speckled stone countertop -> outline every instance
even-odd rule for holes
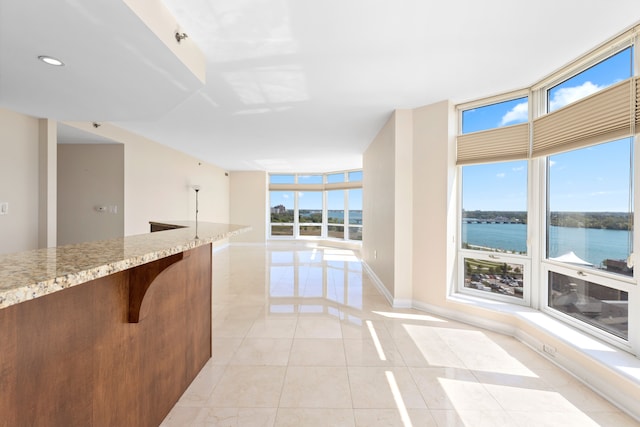
[[[215,223],[199,222],[196,236],[195,221],[163,221],[157,223],[182,227],[177,229],[101,241],[92,242],[0,255],[0,309],[77,285],[181,252],[203,245],[216,242],[250,229],[245,226]]]

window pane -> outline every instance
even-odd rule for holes
[[[327,182],[330,183],[341,183],[345,182],[345,174],[343,173],[337,173],[335,174],[331,174],[327,175]]]
[[[333,190],[327,192],[327,202],[328,224],[344,224],[344,200],[345,194],[344,190]]]
[[[348,191],[349,220],[349,224],[353,224],[362,225],[362,189],[352,189]]]
[[[314,226],[300,225],[300,236],[321,236],[321,226]]]
[[[328,225],[328,237],[333,238],[345,239],[344,238],[344,226],[330,225]]]
[[[465,166],[462,169],[462,236],[461,243],[463,249],[469,249],[520,254],[527,254],[527,161],[521,161]]]
[[[361,241],[362,239],[362,227],[355,227],[351,226],[350,228],[349,226],[349,240],[354,240]]]
[[[630,138],[551,156],[548,160],[548,201],[547,258],[582,267],[597,268],[632,276],[632,269],[626,268],[626,259],[632,251],[632,216],[631,177],[632,142]]]
[[[294,192],[288,191],[271,191],[270,194],[271,218],[271,223],[294,223]]]
[[[492,129],[514,124],[523,123],[528,121],[528,96],[520,98],[463,111],[462,114],[462,134]]]
[[[277,174],[273,175],[270,175],[270,183],[275,184],[293,184],[295,181],[294,175],[286,175]]]
[[[271,235],[274,236],[293,236],[293,226],[284,226],[272,225],[271,228]]]
[[[349,181],[352,182],[357,182],[362,181],[362,171],[352,171],[354,172],[349,172],[348,177],[349,175]]]
[[[323,197],[323,192],[298,192],[299,223],[322,223]]]
[[[465,258],[464,261],[465,274],[464,279],[464,287],[523,299],[523,279],[524,267],[522,264],[483,260],[479,259]]]
[[[554,272],[549,272],[548,294],[549,306],[566,314],[624,339],[628,339],[628,292],[615,289],[591,282],[571,277]]]
[[[547,91],[547,109],[549,113],[576,101],[601,90],[620,81],[627,79],[633,75],[632,66],[632,52],[631,48],[627,48],[552,88]]]
[[[299,175],[298,178],[298,184],[322,184],[323,182],[323,176],[321,175]]]

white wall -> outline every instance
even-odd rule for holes
[[[39,185],[38,181],[39,173],[39,123],[37,119],[0,108],[0,203],[9,202],[9,214],[0,216],[0,253],[9,253],[38,248],[39,217],[38,213]]]
[[[124,146],[120,144],[59,144],[57,148],[58,169],[57,240],[59,245],[109,239],[124,236]],[[106,211],[100,212],[95,208],[99,206],[109,207]]]
[[[100,135],[124,144],[125,172],[125,210],[124,214],[125,228],[125,235],[143,234],[149,232],[149,221],[195,220],[195,191],[190,187],[196,184],[201,186],[199,194],[199,221],[229,223],[229,178],[223,169],[109,124],[104,124],[96,129],[90,123],[78,122],[66,122],[67,125]]]
[[[230,173],[230,222],[235,224],[252,226],[252,230],[231,238],[231,242],[238,243],[265,243],[267,234],[268,208],[268,176],[266,172],[260,171],[235,171]]]

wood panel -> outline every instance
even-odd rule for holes
[[[160,273],[146,292],[145,305],[149,303],[148,316],[138,323],[128,323],[131,278],[141,275],[129,270],[0,310],[0,426],[158,426],[211,355],[211,246],[207,245],[190,251],[190,255]],[[137,268],[158,268],[151,263]]]

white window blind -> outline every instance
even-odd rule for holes
[[[553,112],[533,120],[533,133],[532,156],[535,157],[553,154],[630,136],[632,134],[633,124],[639,108],[636,104],[636,94],[638,90],[635,79],[631,78],[618,83]]]
[[[529,123],[523,123],[515,125],[461,135],[457,137],[457,164],[460,165],[525,159],[529,157]]]

